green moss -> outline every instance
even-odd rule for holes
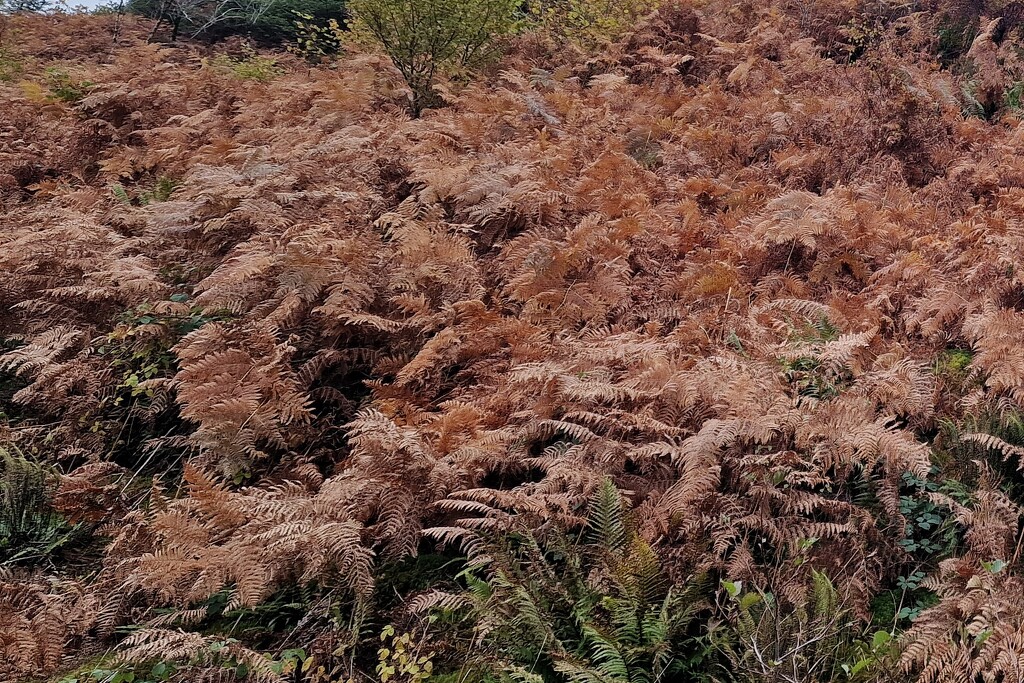
[[[944,380],[958,390],[968,378],[970,371],[970,366],[973,359],[973,354],[970,350],[953,348],[942,351],[937,357],[933,367],[933,371],[937,378]]]

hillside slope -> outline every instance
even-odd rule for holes
[[[39,462],[62,473],[37,506],[29,553],[6,548],[0,583],[0,679],[41,678],[93,660],[138,626],[119,656],[150,675],[154,660],[176,662],[177,675],[323,681],[374,669],[375,656],[350,645],[392,623],[419,633],[447,672],[474,651],[498,671],[516,664],[507,650],[469,647],[464,625],[436,635],[414,608],[457,607],[462,555],[500,561],[482,546],[507,537],[574,538],[608,479],[630,504],[626,565],[654,555],[674,586],[704,586],[686,637],[732,623],[735,657],[700,665],[717,680],[783,680],[741,652],[752,641],[728,593],[770,591],[786,610],[805,603],[826,575],[850,615],[845,634],[891,632],[898,647],[871,660],[876,680],[1019,680],[1024,638],[1020,536],[1024,393],[1024,162],[1012,18],[974,17],[979,35],[954,54],[942,51],[941,32],[962,19],[948,12],[859,14],[846,3],[818,3],[811,14],[779,4],[714,1],[668,6],[597,57],[524,36],[479,80],[445,89],[450,106],[410,119],[400,78],[382,56],[354,53],[313,69],[294,57],[145,43],[146,27],[128,22],[115,43],[105,17],[6,18],[0,40],[0,436],[9,498],[28,487],[15,473]],[[545,680],[565,680],[590,649],[547,654]],[[280,664],[288,647],[317,662],[305,674]],[[832,680],[807,670],[799,680]]]

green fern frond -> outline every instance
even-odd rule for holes
[[[110,188],[112,193],[118,201],[124,204],[131,204],[131,198],[123,186],[118,183],[113,183]]]
[[[660,559],[648,543],[636,537],[630,545],[628,554],[622,563],[622,570],[618,572],[620,580],[628,593],[636,603],[645,605],[657,602],[663,598],[667,589],[668,580],[662,569]]]
[[[621,494],[610,479],[606,478],[598,488],[591,501],[588,519],[590,534],[589,541],[606,552],[613,553],[622,550],[628,541],[628,531],[625,521],[625,507]]]
[[[838,604],[838,596],[834,586],[830,579],[822,572],[815,570],[812,573],[812,598],[815,616],[827,616],[832,614],[836,611]]]
[[[628,680],[630,668],[620,649],[627,644],[618,638],[618,633],[608,636],[593,626],[584,626],[583,633],[589,644],[593,661],[596,667],[603,675],[612,679]]]
[[[599,671],[589,667],[583,666],[567,661],[559,661],[554,664],[555,670],[564,676],[569,683],[622,683],[623,679],[619,679],[611,678]]]
[[[520,666],[506,665],[503,669],[503,673],[509,678],[517,683],[545,683],[543,676]]]
[[[468,572],[462,575],[472,599],[477,604],[484,604],[492,597],[493,591],[489,583]]]

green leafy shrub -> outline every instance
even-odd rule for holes
[[[357,33],[369,36],[381,46],[403,76],[411,91],[411,110],[417,117],[424,108],[440,104],[434,86],[439,76],[477,67],[496,55],[501,37],[511,34],[516,27],[519,5],[518,0],[354,0],[348,5],[354,17],[353,27]]]
[[[961,504],[966,503],[969,496],[964,486],[955,480],[949,480],[940,484],[934,481],[926,481],[909,473],[903,475],[905,491],[900,497],[900,512],[907,521],[904,538],[899,543],[909,554],[925,554],[935,564],[953,551],[959,541],[958,528],[951,518],[950,510],[946,507],[938,505],[932,500],[929,494],[936,493],[952,498]]]
[[[935,363],[934,372],[936,376],[951,381],[960,386],[967,377],[973,357],[971,350],[961,349],[947,349],[940,353]]]
[[[86,80],[78,80],[65,71],[56,67],[51,67],[46,70],[46,84],[53,98],[69,104],[74,104],[84,98],[93,84]]]
[[[619,39],[643,17],[657,9],[662,0],[530,0],[528,4],[530,16],[546,30],[558,37],[568,39],[584,47],[591,48]]]
[[[376,672],[382,683],[393,681],[397,683],[421,683],[431,677],[433,670],[432,653],[420,654],[419,644],[414,642],[410,633],[397,634],[393,626],[389,625],[381,632],[380,639],[382,644],[378,651],[378,661]]]
[[[302,15],[305,21],[325,26],[332,23],[343,27],[346,19],[346,4],[344,0],[275,0],[262,15],[249,25],[234,27],[227,25],[220,29],[225,32],[240,32],[260,44],[269,45],[281,45],[294,44],[302,32],[296,24],[296,15]]]
[[[937,595],[923,585],[928,574],[936,570],[942,560],[952,556],[963,541],[963,527],[956,522],[949,507],[935,503],[934,496],[948,498],[961,505],[967,505],[970,500],[969,488],[957,480],[949,478],[940,481],[935,478],[939,473],[936,467],[927,481],[909,473],[904,473],[898,510],[905,520],[904,536],[898,543],[906,552],[909,560],[891,588],[876,595],[872,602],[872,620],[875,625],[892,630],[909,626],[922,612],[937,601]]]
[[[243,80],[252,80],[260,82],[267,82],[284,73],[274,58],[261,55],[249,45],[244,45],[242,49],[242,56],[237,58],[226,55],[219,55],[209,62],[214,67],[226,71]]]
[[[157,308],[148,303],[142,303],[122,313],[116,327],[95,349],[96,353],[109,359],[110,367],[120,374],[119,392],[114,404],[141,397],[152,398],[154,393],[143,384],[155,378],[172,376],[178,369],[177,359],[171,349],[182,337],[211,321],[224,319],[224,316],[204,312],[199,307],[183,307],[189,301],[187,294],[171,294],[171,303],[183,306],[182,312],[173,312]]]
[[[342,49],[345,31],[336,18],[329,18],[324,22],[318,21],[314,15],[304,12],[296,11],[294,23],[295,27],[295,43],[288,49],[310,62],[315,63],[327,56],[338,52]]]

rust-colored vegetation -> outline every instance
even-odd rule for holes
[[[410,117],[406,84],[385,56],[357,49],[311,67],[297,55],[218,45],[147,43],[151,23],[113,16],[0,16],[0,681],[330,681],[619,681],[1019,683],[1024,680],[1024,157],[1024,6],[1017,2],[671,0],[609,44],[574,46],[541,29],[523,31],[479,75],[439,83],[437,106]]]

